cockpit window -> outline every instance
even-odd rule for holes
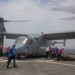
[[[26,39],[26,37],[20,37],[16,39],[15,43],[24,43],[24,42]]]
[[[31,45],[33,42],[34,41],[30,38],[29,37],[26,43],[26,44]]]
[[[16,39],[15,43],[22,44],[23,43],[24,44],[31,45],[33,42],[32,38],[27,37],[29,38],[25,37],[20,37]]]

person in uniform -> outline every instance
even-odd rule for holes
[[[6,66],[9,70],[9,66],[11,62],[12,59],[13,61],[13,66],[16,67],[17,66],[15,60],[15,54],[16,50],[15,47],[15,43],[10,49],[8,52],[8,57],[7,66]]]

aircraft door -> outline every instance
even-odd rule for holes
[[[39,41],[35,39],[33,39],[33,45],[32,43],[33,48],[33,52],[34,54],[38,54],[39,48]]]
[[[33,54],[33,39],[32,38],[28,38],[26,44],[26,48],[28,52],[28,54]]]

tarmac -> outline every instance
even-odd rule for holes
[[[36,56],[32,57],[25,57],[27,58],[22,57],[22,59],[18,60],[16,60],[16,64],[19,65],[15,68],[14,69],[12,62],[14,61],[11,62],[10,67],[9,69],[6,68],[7,58],[8,57],[0,57],[0,75],[75,75],[75,60],[70,61],[72,60],[62,60],[58,61],[55,59],[56,60],[49,59],[45,59],[45,57],[43,56],[38,57],[40,56],[34,57]]]

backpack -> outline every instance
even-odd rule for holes
[[[10,48],[9,52],[8,53],[8,57],[12,57],[16,55],[15,54],[14,48]]]
[[[56,52],[55,48],[53,48],[52,53],[53,54],[57,53]]]

